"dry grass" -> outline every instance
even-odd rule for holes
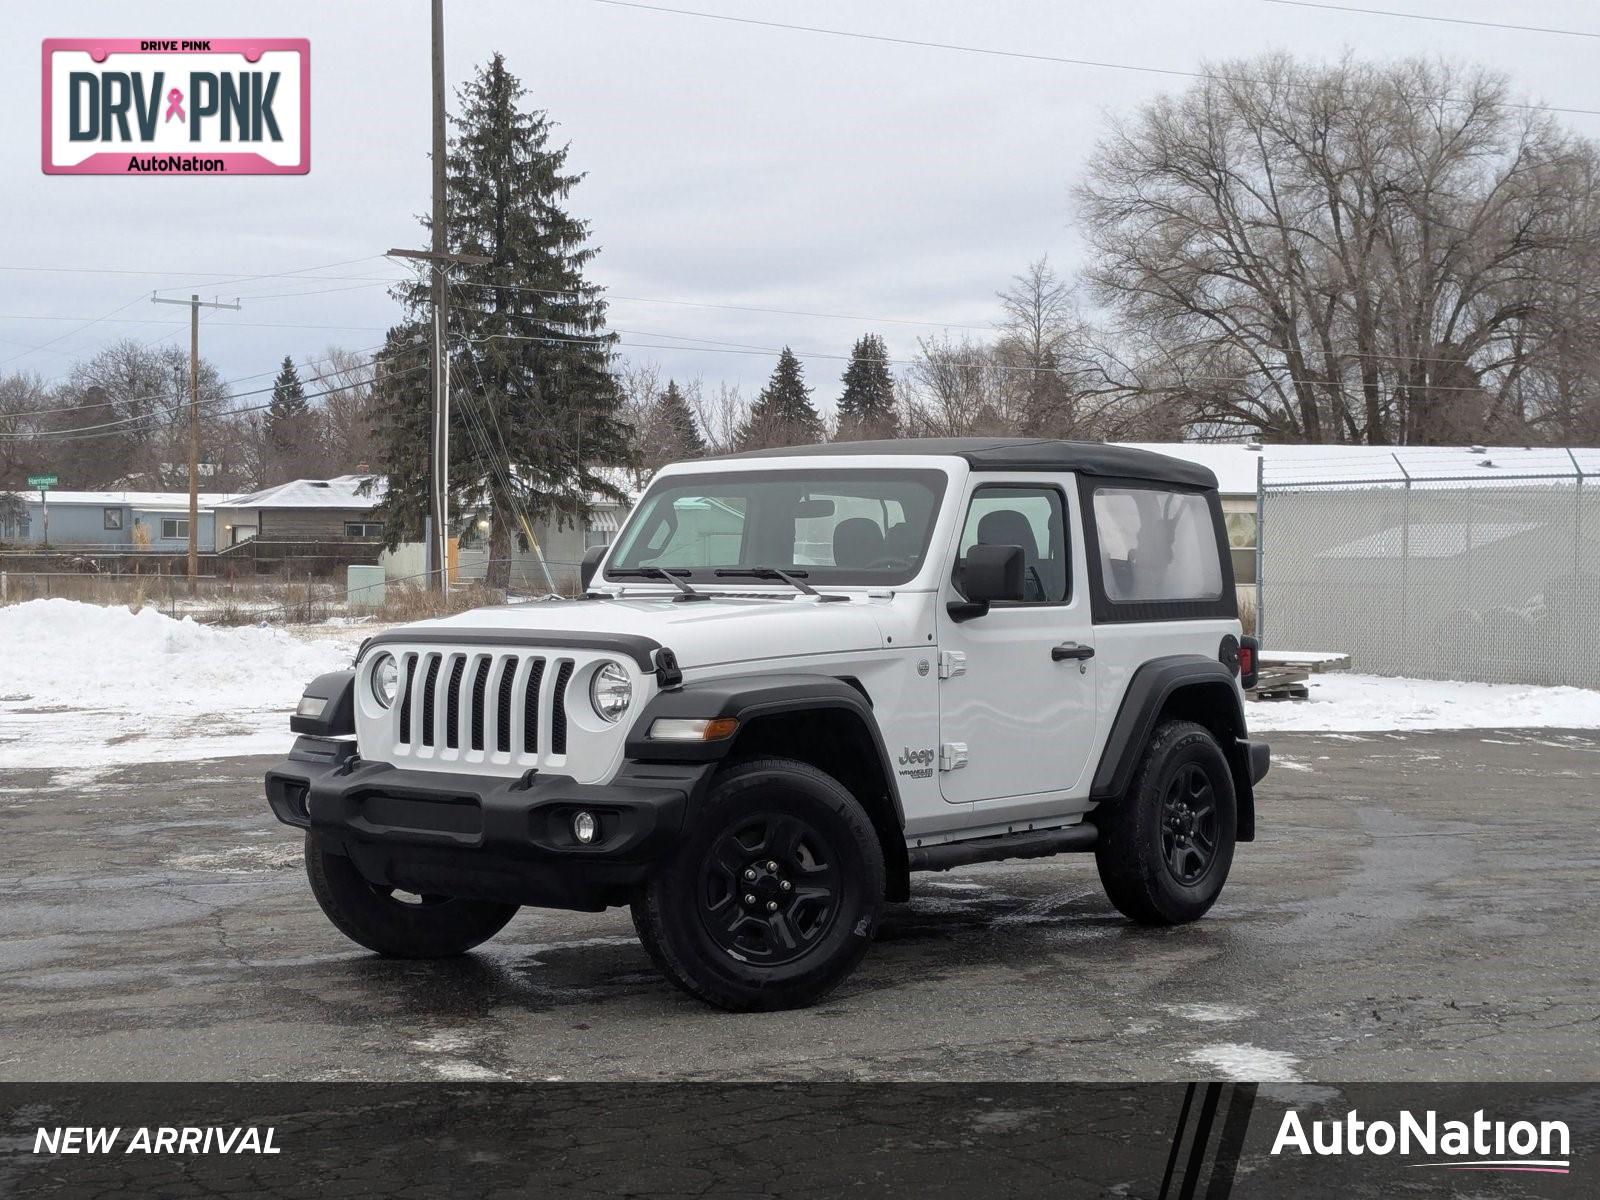
[[[1256,631],[1256,614],[1254,592],[1246,594],[1240,594],[1238,604],[1239,618],[1243,627],[1243,632],[1247,635],[1254,636]]]
[[[180,576],[8,572],[4,601],[14,604],[40,598],[61,598],[99,605],[123,606],[136,610],[151,607],[174,617],[191,617],[202,623],[225,626],[263,624],[313,624],[344,616],[370,616],[375,622],[397,623],[455,614],[466,610],[505,603],[505,593],[479,582],[457,585],[446,598],[412,583],[386,585],[384,602],[377,607],[347,606],[344,585],[330,580],[263,578],[236,580],[209,577],[200,579],[192,596],[187,581]]]
[[[433,591],[412,585],[391,585],[386,588],[384,604],[373,611],[375,619],[384,622],[406,622],[451,615],[472,609],[503,604],[505,600],[505,593],[478,583],[455,586],[445,598]]]
[[[146,575],[99,575],[88,573],[7,573],[4,601],[14,604],[41,598],[60,598],[100,605],[127,607],[136,611],[149,606],[174,617],[189,616],[202,623],[232,626],[263,623],[315,623],[345,612],[343,588],[328,581],[267,579],[239,580],[200,578],[192,592],[186,579],[178,576]]]

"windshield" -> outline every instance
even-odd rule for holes
[[[774,567],[813,583],[895,585],[911,581],[921,567],[946,483],[945,473],[936,470],[861,469],[739,472],[683,475],[658,480],[644,496],[605,565],[607,579],[662,567],[696,584],[760,582],[728,573]]]

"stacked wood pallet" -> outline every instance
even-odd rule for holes
[[[1323,652],[1261,651],[1259,655],[1256,685],[1247,691],[1248,698],[1256,700],[1303,700],[1309,697],[1308,681],[1311,675],[1350,669],[1349,654]]]

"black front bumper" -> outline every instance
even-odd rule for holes
[[[301,736],[286,760],[266,772],[267,799],[279,821],[306,829],[323,850],[348,855],[369,882],[408,891],[593,911],[624,902],[675,842],[714,764],[627,764],[609,785],[583,785],[561,775],[531,775],[522,779],[404,770],[385,763],[360,760],[352,742]],[[600,834],[592,844],[579,844],[572,832],[572,819],[581,810],[594,815]]]

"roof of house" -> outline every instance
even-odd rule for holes
[[[1408,473],[1416,480],[1444,479],[1490,482],[1514,476],[1574,477],[1574,459],[1584,474],[1600,476],[1600,449],[1559,447],[1314,445],[1181,443],[1132,443],[1128,446],[1178,458],[1206,467],[1216,476],[1218,489],[1224,495],[1255,495],[1259,461],[1265,483],[1400,482]]]
[[[143,509],[180,509],[187,511],[189,497],[187,492],[95,491],[64,491],[51,489],[46,493],[49,505],[76,504],[107,506],[124,506]],[[229,493],[203,493],[198,494],[198,506],[208,510],[229,500]],[[30,502],[38,503],[38,491],[30,489],[17,489],[15,493]]]
[[[386,492],[386,482],[381,476],[350,474],[326,480],[300,479],[281,484],[229,500],[223,508],[371,510],[382,501]]]
[[[1213,472],[1203,465],[1149,449],[1104,443],[1028,438],[909,438],[892,440],[844,442],[746,452],[727,456],[728,460],[798,456],[822,456],[902,455],[962,458],[976,471],[1023,470],[1059,470],[1104,477],[1125,478],[1209,488],[1218,486]]]

